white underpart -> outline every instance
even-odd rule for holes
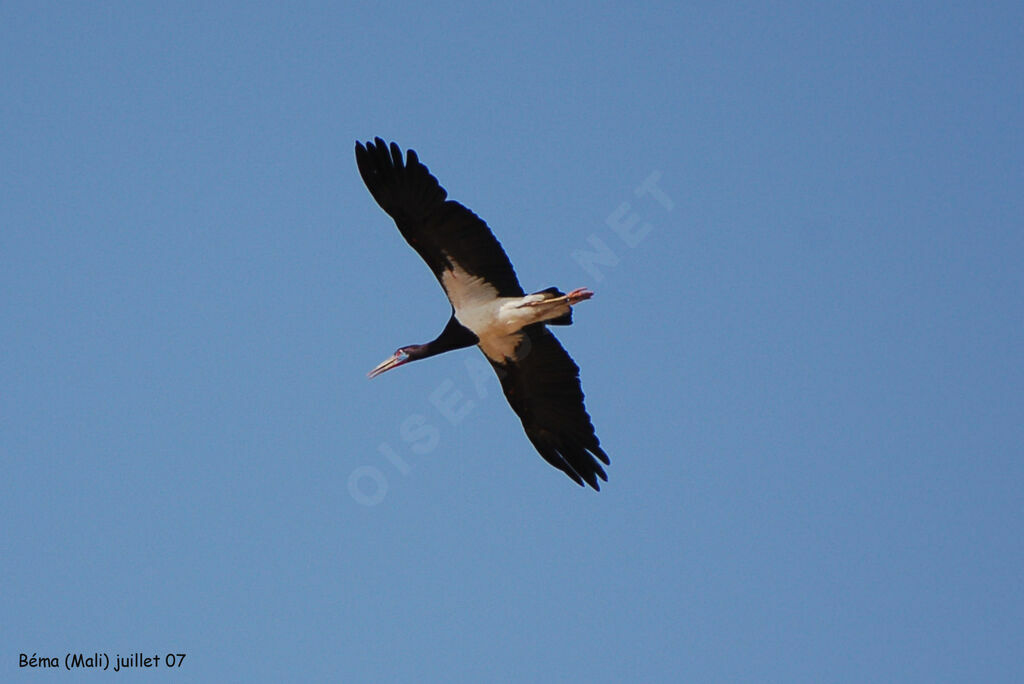
[[[570,305],[565,300],[548,306],[532,304],[546,300],[550,295],[536,294],[519,297],[498,297],[496,288],[482,278],[473,276],[456,266],[442,273],[442,283],[455,310],[455,318],[478,337],[480,347],[487,357],[497,362],[515,358],[515,350],[523,336],[518,332],[525,326],[564,315],[570,311]]]

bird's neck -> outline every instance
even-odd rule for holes
[[[478,343],[478,339],[475,334],[460,324],[453,315],[440,335],[432,341],[421,346],[420,359],[457,349],[469,347]]]

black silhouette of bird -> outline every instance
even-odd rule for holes
[[[410,148],[404,159],[400,148],[377,137],[374,142],[356,143],[355,152],[358,169],[370,193],[384,211],[393,218],[401,234],[430,267],[452,304],[452,314],[440,336],[428,343],[403,346],[369,373],[370,378],[409,362],[477,344],[495,369],[508,402],[520,418],[527,436],[543,458],[578,483],[599,490],[598,478],[608,481],[602,465],[611,463],[601,446],[585,407],[578,367],[546,326],[572,324],[572,306],[590,298],[593,293],[582,287],[566,294],[553,287],[527,295],[520,285],[508,257],[484,221],[460,203],[447,199],[447,193]]]

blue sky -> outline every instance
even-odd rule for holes
[[[1024,419],[1024,138],[1024,10],[1019,3],[821,3],[473,4],[6,3],[0,6],[0,450],[2,670],[10,681],[50,680],[54,674],[18,668],[18,655],[188,653],[179,675],[191,681],[1021,681],[1024,634],[1022,511]],[[368,195],[355,168],[352,143],[378,135],[415,149],[453,197],[477,211],[501,239],[526,289],[591,287],[596,293],[557,334],[581,367],[589,410],[613,465],[601,494],[578,488],[535,454],[476,349],[450,353],[367,381],[365,373],[400,345],[433,339],[448,318],[448,305],[432,276]],[[649,179],[663,194],[636,192]]]

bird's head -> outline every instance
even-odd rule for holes
[[[418,358],[416,354],[417,348],[416,344],[411,346],[403,347],[396,350],[392,356],[379,364],[372,370],[368,374],[368,378],[372,379],[385,372]]]

